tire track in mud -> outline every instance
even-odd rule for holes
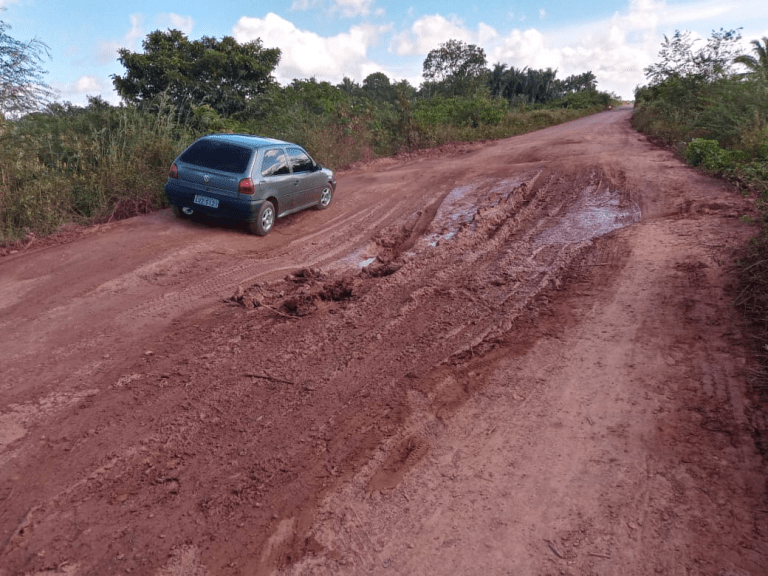
[[[322,237],[322,243],[315,247],[299,261],[291,261],[288,254],[293,242],[280,249],[280,254],[266,259],[255,259],[244,263],[219,267],[214,276],[188,286],[181,290],[168,293],[136,306],[121,315],[120,321],[157,315],[183,304],[188,305],[198,299],[212,297],[224,297],[239,285],[253,283],[265,277],[274,277],[279,274],[297,269],[315,266],[320,262],[327,262],[341,259],[342,255],[352,252],[356,246],[361,245],[371,229],[376,229],[398,212],[402,212],[409,199],[403,199],[388,210],[381,212],[379,205],[372,207],[361,214],[336,217],[329,227],[310,235],[302,236],[300,241],[303,248],[312,243],[318,237]],[[359,232],[351,237],[346,233],[350,227]],[[343,231],[337,234],[332,233],[337,229]],[[354,225],[350,224],[350,220],[355,220]]]
[[[261,356],[253,361],[253,370],[270,371],[274,365],[270,358],[283,356],[292,359],[292,365],[280,365],[280,377],[312,391],[320,398],[326,388],[345,391],[333,415],[313,422],[318,434],[331,439],[321,457],[315,453],[296,456],[303,461],[316,461],[306,472],[284,486],[268,488],[293,497],[297,501],[283,509],[286,515],[298,518],[294,534],[277,547],[273,558],[260,558],[257,565],[281,565],[302,555],[298,546],[308,522],[302,500],[325,492],[315,478],[345,465],[345,478],[369,461],[372,448],[391,437],[390,449],[403,453],[383,462],[379,480],[388,486],[429,451],[428,444],[420,441],[417,457],[410,457],[408,438],[427,438],[436,419],[449,416],[470,397],[464,383],[456,381],[440,389],[444,367],[486,352],[513,327],[515,320],[533,306],[537,296],[558,285],[579,257],[588,255],[592,243],[589,237],[574,243],[534,245],[544,231],[555,228],[584,195],[610,188],[595,171],[562,174],[554,171],[530,173],[504,190],[497,202],[487,202],[489,194],[498,194],[498,181],[489,180],[467,190],[475,211],[458,224],[456,232],[445,239],[446,214],[439,212],[411,249],[386,261],[400,267],[394,274],[368,279],[362,272],[363,293],[332,314],[298,319],[299,325],[276,318],[262,328],[267,335],[252,343]],[[389,257],[388,246],[405,246],[413,228],[396,222],[375,239]],[[404,429],[409,408],[408,390],[434,398],[425,405],[427,412],[415,429]],[[390,407],[375,414],[358,406],[372,404]],[[313,344],[296,340],[297,330],[312,335]],[[276,293],[290,287],[279,281],[271,290]],[[304,412],[305,427],[312,428],[312,418]],[[276,430],[273,441],[279,446],[284,441]],[[280,308],[280,298],[270,305]],[[552,199],[561,199],[553,210]],[[430,242],[437,234],[444,240]],[[360,429],[374,429],[361,436]],[[276,448],[283,454],[289,447]]]
[[[181,290],[166,294],[134,307],[121,316],[121,319],[132,319],[161,314],[170,308],[174,308],[181,304],[187,304],[204,297],[222,297],[239,285],[255,282],[264,277],[271,277],[284,272],[316,265],[319,260],[332,260],[347,252],[364,238],[369,227],[378,227],[403,206],[405,200],[382,214],[371,223],[365,221],[378,212],[377,207],[370,208],[365,214],[356,216],[360,223],[356,228],[361,232],[338,246],[333,246],[335,238],[325,239],[323,243],[315,248],[300,261],[294,261],[286,264],[287,255],[284,251],[279,255],[264,259],[255,259],[246,263],[219,267],[214,277],[193,284]],[[301,241],[304,246],[311,242],[313,238],[319,235],[328,236],[328,231],[324,230],[313,235],[302,237]],[[350,225],[346,217],[332,226],[342,229]],[[288,251],[290,244],[281,250]]]
[[[262,309],[229,309],[227,322],[206,333],[204,341],[179,349],[175,334],[169,334],[166,345],[153,348],[159,360],[150,373],[167,375],[160,388],[151,375],[132,381],[124,391],[138,401],[160,406],[151,427],[158,433],[142,440],[143,451],[125,457],[101,482],[100,490],[112,494],[144,494],[145,506],[166,511],[170,522],[179,526],[179,536],[203,548],[197,540],[246,522],[261,543],[238,562],[244,573],[267,573],[266,567],[290,563],[304,555],[314,502],[335,484],[356,473],[389,438],[393,457],[385,460],[379,480],[389,486],[429,452],[429,426],[455,412],[469,396],[464,383],[456,380],[442,386],[437,378],[446,363],[461,361],[461,355],[484,354],[479,348],[502,336],[541,292],[556,284],[589,243],[559,246],[532,254],[533,243],[542,230],[554,227],[592,181],[587,173],[563,176],[556,172],[533,172],[501,186],[491,178],[467,189],[464,199],[471,208],[460,222],[449,219],[454,207],[436,205],[415,216],[398,203],[403,213],[373,240],[399,269],[393,274],[373,278],[363,271],[354,276],[357,296],[292,321]],[[184,475],[170,471],[162,475],[180,482],[196,517],[205,518],[206,532],[196,537],[195,526],[178,515],[186,510],[169,508],[168,491],[157,489],[147,492],[146,457],[157,463],[176,460],[184,460]],[[423,407],[428,411],[418,430],[406,430],[410,393],[428,394],[437,395]],[[202,297],[211,286],[234,284],[255,264],[248,263],[210,281],[189,287],[193,297]],[[265,293],[275,295],[268,303],[276,309],[301,286],[283,278],[261,285]],[[231,462],[252,459],[245,474],[234,476],[228,466],[210,466],[212,461]],[[255,503],[268,502],[280,513],[277,523],[260,514]],[[220,542],[221,559],[243,553]],[[455,233],[432,246],[429,239],[457,226]],[[206,555],[205,560],[212,574],[227,568]],[[246,378],[242,374],[262,374],[282,384]],[[562,195],[568,197],[556,211],[548,203]],[[86,495],[78,493],[69,497],[73,506]],[[131,511],[112,511],[116,521]],[[195,372],[192,382],[177,373]],[[338,276],[332,274],[321,281],[328,283]],[[221,430],[228,431],[222,444]]]
[[[539,171],[508,192],[495,207],[487,208],[481,204],[469,223],[465,223],[455,236],[435,247],[421,245],[420,249],[404,255],[405,264],[382,290],[394,294],[400,305],[387,301],[383,294],[379,297],[384,314],[378,313],[377,325],[367,326],[370,342],[386,339],[394,345],[391,349],[402,350],[399,340],[408,338],[410,324],[425,325],[427,333],[434,334],[427,347],[412,348],[412,353],[426,367],[443,362],[452,355],[462,353],[509,330],[514,319],[544,290],[551,286],[559,287],[564,272],[578,256],[591,246],[589,238],[570,244],[546,244],[537,248],[533,242],[543,229],[552,228],[567,209],[566,204],[579,200],[580,187],[556,174],[542,175]],[[454,295],[458,289],[471,296],[457,309],[453,297],[441,299],[441,295]],[[551,207],[551,198],[567,198],[554,211]],[[480,198],[494,187],[491,182],[477,192]],[[591,179],[583,188],[600,186]],[[477,317],[488,317],[487,322],[477,323]],[[435,303],[441,301],[445,309],[436,308]],[[437,221],[430,229],[438,228],[443,224]]]

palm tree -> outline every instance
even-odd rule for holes
[[[749,70],[744,76],[752,77],[763,83],[768,83],[768,37],[762,37],[762,46],[760,40],[754,40],[750,42],[754,46],[753,51],[756,53],[757,57],[749,55],[741,55],[735,58],[734,62],[746,66]]]
[[[497,63],[489,74],[488,77],[488,85],[492,96],[501,96],[504,90],[505,78],[507,70],[507,64]]]

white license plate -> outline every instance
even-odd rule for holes
[[[218,208],[219,200],[199,195],[195,195],[194,199],[194,203],[197,204],[213,208]]]

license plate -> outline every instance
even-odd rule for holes
[[[194,203],[197,204],[213,208],[218,208],[219,200],[199,195],[196,195],[194,199]]]

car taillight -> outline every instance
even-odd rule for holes
[[[175,163],[172,163],[171,168],[170,166],[168,177],[177,179],[178,177],[178,169]]]
[[[253,195],[255,192],[254,181],[250,178],[245,178],[239,181],[238,187],[238,191],[240,194]]]

